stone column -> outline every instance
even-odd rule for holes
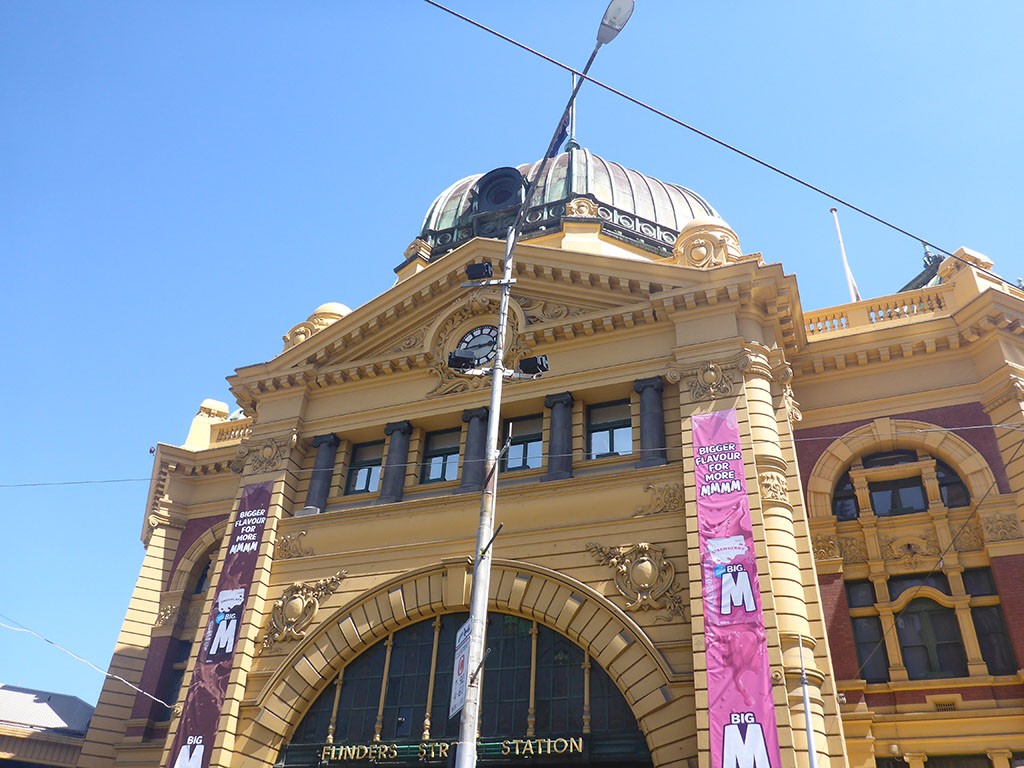
[[[825,727],[821,687],[824,677],[815,660],[815,642],[810,625],[805,597],[805,585],[799,564],[809,553],[802,554],[797,543],[794,506],[789,497],[789,466],[784,454],[778,418],[785,409],[776,410],[773,384],[785,385],[791,373],[780,354],[758,344],[747,344],[744,377],[745,393],[765,536],[768,572],[781,645],[785,683],[788,696],[789,719],[798,753],[806,750],[801,684],[801,656],[806,667],[816,749],[820,764],[827,761],[828,738]]]
[[[465,450],[461,472],[462,480],[459,488],[459,492],[481,491],[483,487],[486,455],[487,422],[489,410],[486,406],[472,409],[465,410],[462,415],[462,420],[467,423]]]
[[[564,479],[572,477],[572,414],[573,396],[568,392],[545,396],[544,406],[550,409],[550,421],[547,471],[541,481]]]
[[[412,425],[408,420],[385,424],[385,435],[389,436],[385,465],[383,471],[378,501],[386,503],[401,501],[403,497]]]
[[[660,376],[639,379],[634,382],[634,391],[640,395],[640,446],[641,458],[636,466],[641,468],[667,464],[666,443],[663,397],[663,382]]]
[[[325,509],[330,490],[334,467],[340,440],[337,435],[330,433],[313,437],[311,444],[316,450],[313,471],[310,478],[304,507],[297,516],[301,516],[322,513]]]

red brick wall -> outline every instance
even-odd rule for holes
[[[838,680],[858,679],[860,674],[845,588],[842,573],[819,574],[819,585],[822,602],[822,608],[831,651],[834,671]]]
[[[1016,657],[1018,669],[1024,666],[1024,554],[991,558],[991,567],[1003,614]]]
[[[949,428],[973,447],[982,455],[994,474],[998,492],[1009,493],[1009,483],[993,429],[979,429],[957,430],[962,427],[992,424],[991,420],[979,402],[970,402],[954,406],[904,413],[887,414],[890,418],[914,420]],[[834,440],[861,426],[872,422],[868,419],[808,429],[797,430],[795,434],[799,468],[804,488],[807,487],[810,472],[817,461]]]

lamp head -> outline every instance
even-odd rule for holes
[[[602,45],[611,42],[626,25],[634,9],[634,0],[611,0],[602,19],[597,36],[597,42]]]
[[[458,349],[449,353],[448,360],[448,367],[454,370],[461,371],[466,371],[475,367],[476,363],[476,356],[474,352],[468,349]]]

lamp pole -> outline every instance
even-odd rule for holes
[[[465,701],[461,715],[456,768],[475,768],[477,761],[477,745],[486,636],[486,623],[491,570],[497,488],[498,435],[503,384],[506,374],[504,359],[508,312],[512,284],[514,251],[533,195],[551,157],[554,153],[578,92],[601,47],[611,41],[625,25],[633,11],[634,0],[611,0],[601,21],[595,46],[578,81],[574,87],[536,174],[530,181],[515,220],[507,233],[503,272],[500,282],[500,297],[495,358],[491,369],[492,385],[487,427],[484,486],[482,492],[470,605],[470,634],[467,653],[468,673]]]

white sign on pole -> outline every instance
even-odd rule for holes
[[[465,705],[468,680],[468,655],[471,630],[471,620],[467,620],[459,629],[456,638],[454,658],[452,688],[451,693],[449,718],[454,717]]]

